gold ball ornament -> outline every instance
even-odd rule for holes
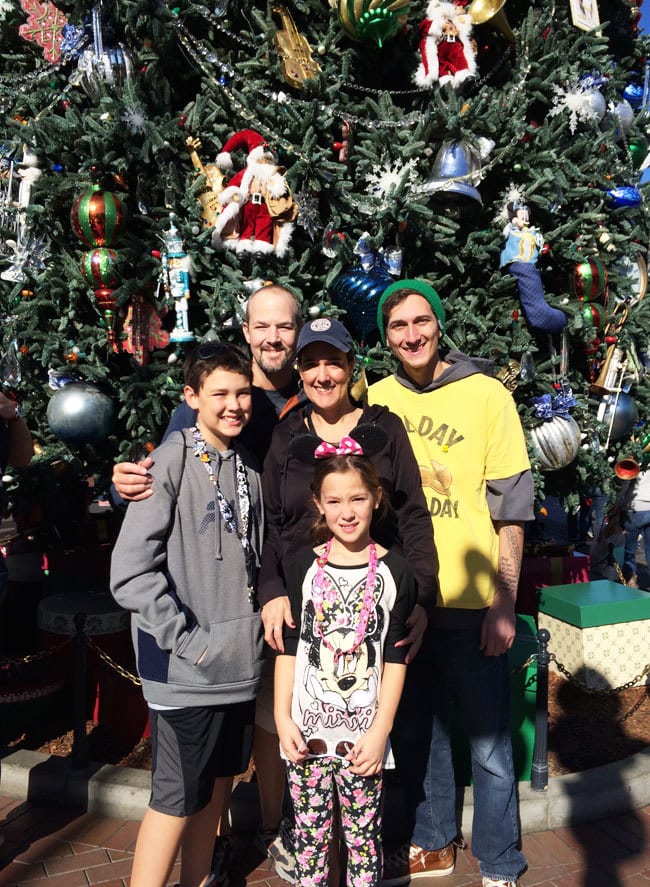
[[[384,42],[394,36],[406,23],[409,10],[409,0],[337,0],[336,7],[339,22],[344,32],[354,40],[363,41],[373,41],[381,48]]]

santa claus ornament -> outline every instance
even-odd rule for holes
[[[460,87],[464,81],[476,75],[476,58],[475,47],[471,39],[472,23],[469,15],[454,3],[432,0],[427,7],[427,18],[421,22],[420,63],[414,77],[416,85],[424,89],[432,87],[437,81],[441,86],[449,83],[455,89]]]
[[[282,167],[278,166],[264,138],[254,130],[243,130],[234,134],[226,143],[216,159],[217,166],[223,170],[233,169],[232,153],[243,148],[247,154],[246,166],[232,176],[219,196],[222,209],[216,220],[212,236],[212,245],[216,248],[233,250],[239,253],[268,254],[272,253],[281,258],[285,255],[291,240],[298,209],[291,195]]]

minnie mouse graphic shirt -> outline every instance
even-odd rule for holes
[[[304,548],[297,553],[287,573],[287,591],[296,628],[285,628],[285,655],[295,656],[295,678],[292,700],[292,718],[300,730],[312,757],[345,757],[355,743],[372,725],[377,709],[383,662],[404,663],[409,647],[396,648],[394,644],[408,634],[406,621],[417,601],[415,580],[406,560],[392,550],[378,560],[373,606],[362,641],[357,645],[356,633],[369,564],[340,566],[328,561],[325,567],[325,576],[328,581],[327,608],[323,607],[322,618],[318,618],[312,594],[312,584],[318,568],[313,548]],[[395,766],[388,743],[383,764],[387,769]]]

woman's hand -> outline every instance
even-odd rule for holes
[[[295,623],[292,617],[290,602],[288,596],[281,596],[268,601],[263,607],[261,613],[265,633],[264,638],[271,648],[277,652],[284,653],[283,633],[284,625],[295,628]]]
[[[308,748],[298,727],[292,719],[288,718],[283,718],[279,723],[276,717],[276,726],[281,747],[283,752],[292,763],[299,763],[305,760],[308,754]]]
[[[373,725],[356,743],[345,759],[351,762],[350,769],[352,773],[363,776],[375,775],[382,770],[387,738],[387,734]]]
[[[406,663],[409,664],[414,660],[421,646],[424,634],[428,624],[428,618],[425,609],[417,603],[406,622],[407,626],[410,630],[408,635],[396,643],[394,647],[401,647],[411,645],[406,657]]]
[[[119,496],[128,501],[139,501],[150,497],[153,493],[152,485],[153,479],[148,470],[154,464],[152,458],[149,456],[140,463],[125,462],[115,463],[113,470],[112,481]]]

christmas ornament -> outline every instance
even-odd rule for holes
[[[599,12],[597,0],[570,0],[571,17],[573,25],[580,29],[588,31],[597,27],[600,23]]]
[[[427,17],[420,23],[420,63],[414,76],[414,82],[421,88],[429,88],[436,82],[443,86],[448,83],[457,89],[464,81],[476,75],[476,59],[471,37],[472,33],[472,23],[469,15],[454,3],[431,0],[427,8]]]
[[[127,218],[127,211],[121,200],[112,192],[102,190],[99,185],[94,185],[74,202],[71,213],[71,223],[74,231],[80,239],[91,246],[102,247],[110,247],[118,240],[126,224]]]
[[[582,310],[582,315],[587,325],[599,330],[603,328],[605,320],[605,310],[603,306],[593,303],[586,304]]]
[[[373,41],[381,48],[384,42],[394,36],[406,22],[409,9],[409,0],[330,0],[330,5],[337,11],[339,23],[346,34],[354,40],[365,41]]]
[[[106,87],[113,87],[120,92],[129,85],[133,68],[131,56],[122,46],[104,49],[101,15],[101,2],[92,7],[93,49],[85,50],[79,57],[76,75],[76,81],[93,101],[97,101],[101,98],[103,91]]]
[[[163,349],[169,344],[170,338],[169,333],[162,329],[162,322],[154,305],[141,294],[135,294],[132,299],[123,327],[126,337],[122,347],[131,355],[141,367],[146,363],[150,352],[156,349]]]
[[[644,89],[641,85],[632,83],[626,86],[623,91],[623,97],[632,107],[638,109],[643,106],[644,98]]]
[[[363,176],[368,183],[366,192],[372,196],[382,200],[393,197],[396,191],[400,189],[404,182],[411,183],[415,182],[417,162],[412,159],[405,162],[400,159],[391,162],[384,162],[383,167],[376,167],[372,172]]]
[[[618,440],[631,434],[638,419],[638,411],[634,401],[630,395],[622,391],[618,391],[604,395],[600,404],[597,413],[597,419],[607,427],[608,433],[606,444],[606,448],[612,440]]]
[[[0,381],[4,387],[15,388],[20,383],[22,376],[18,355],[18,349],[16,340],[12,340],[7,350],[0,359]]]
[[[504,11],[503,10],[506,0],[472,0],[467,11],[473,24],[477,25],[489,23],[493,28],[502,33],[508,42],[513,45],[515,44],[515,36],[510,26]]]
[[[38,157],[27,145],[23,145],[23,157],[21,162],[14,161],[6,148],[2,149],[3,167],[0,174],[0,222],[13,233],[14,237],[4,242],[14,252],[10,259],[11,267],[0,274],[0,278],[12,282],[18,282],[24,279],[23,269],[27,264],[34,268],[38,266],[39,243],[45,244],[44,238],[39,239],[29,234],[28,216],[25,211],[30,204],[32,188],[41,176],[42,172],[38,165]],[[31,252],[32,247],[36,247],[36,253]],[[41,247],[40,252],[42,258],[44,251]]]
[[[610,104],[608,109],[609,113],[608,117],[611,119],[615,127],[615,137],[618,139],[623,135],[628,133],[632,125],[634,118],[634,112],[632,106],[625,100],[614,104]]]
[[[638,189],[632,186],[623,186],[606,191],[610,205],[614,208],[637,208],[642,204],[643,200],[642,196]]]
[[[569,414],[569,410],[577,404],[570,388],[562,384],[558,394],[554,396],[547,394],[530,399],[529,403],[533,406],[536,417],[544,420],[543,424],[531,429],[531,437],[541,470],[551,471],[560,469],[571,463],[578,455],[581,439],[580,429],[575,421]]]
[[[615,271],[624,278],[630,289],[623,288],[619,296],[617,286],[614,295],[617,302],[623,302],[630,308],[645,297],[648,281],[648,275],[646,261],[641,253],[637,253],[636,258],[632,259],[627,256],[621,257],[614,267]]]
[[[339,275],[331,285],[332,299],[336,305],[346,311],[346,323],[354,337],[365,343],[369,334],[377,329],[377,307],[379,299],[386,288],[401,272],[402,259],[401,251],[397,249],[374,251],[367,242],[368,234],[364,234],[359,240],[353,251],[360,257],[360,266]]]
[[[607,270],[599,259],[595,257],[591,257],[573,266],[570,273],[570,284],[571,292],[581,300],[592,302],[599,298],[605,291],[608,279]]]
[[[80,265],[84,278],[89,285],[104,288],[116,288],[120,276],[118,270],[119,260],[118,254],[115,250],[104,247],[98,247],[83,254]]]
[[[444,141],[438,151],[430,177],[422,186],[421,190],[452,211],[456,209],[459,213],[475,211],[475,202],[482,203],[481,197],[476,187],[481,181],[481,160],[479,151],[464,141]]]
[[[543,235],[535,228],[530,226],[530,211],[523,198],[519,197],[506,203],[506,210],[509,220],[503,231],[506,242],[501,254],[500,267],[505,269],[516,279],[523,312],[526,319],[531,328],[552,334],[560,332],[567,324],[567,318],[563,312],[548,305],[546,301],[540,272],[536,266],[539,250],[544,244]]]
[[[648,156],[649,148],[649,144],[645,137],[641,136],[636,136],[629,139],[628,144],[628,150],[631,157],[632,167],[636,170],[640,170],[644,162]]]
[[[90,383],[73,381],[56,390],[50,399],[47,409],[47,420],[52,433],[65,444],[76,446],[87,444],[97,444],[105,441],[113,426],[115,410],[112,399]]]
[[[224,174],[215,163],[204,166],[197,152],[201,145],[199,138],[187,137],[186,144],[194,169],[205,178],[200,190],[194,190],[195,195],[201,204],[204,229],[213,227],[221,208],[219,196],[223,190]]]
[[[313,81],[321,70],[319,65],[313,58],[311,48],[306,38],[299,33],[290,12],[283,5],[279,4],[273,7],[273,12],[279,15],[283,27],[274,34],[274,41],[282,59],[282,69],[285,80],[291,86],[302,89],[307,81]]]
[[[21,37],[30,42],[34,42],[42,48],[44,57],[47,62],[56,63],[60,60],[63,35],[63,29],[67,22],[66,16],[49,1],[43,2],[36,0],[21,0],[20,5],[23,10],[28,13],[27,22],[19,26],[18,31]]]
[[[297,224],[304,229],[313,242],[317,230],[323,229],[319,208],[319,202],[316,196],[304,185],[301,189],[295,193],[295,201],[298,211],[297,220]]]
[[[348,120],[343,120],[341,124],[341,141],[333,142],[333,148],[337,153],[337,158],[339,162],[347,164],[350,158],[350,153],[352,148],[354,127],[352,122]]]
[[[600,121],[605,116],[607,108],[606,102],[598,87],[607,81],[599,75],[588,75],[583,77],[578,85],[563,87],[557,84],[553,84],[553,106],[548,113],[551,118],[565,111],[569,111],[569,130],[574,135],[579,121],[591,123]]]
[[[242,130],[233,135],[226,143],[217,158],[217,165],[222,169],[232,168],[231,152],[244,148],[247,152],[247,166],[231,177],[219,198],[223,208],[215,224],[212,239],[214,248],[261,254],[273,253],[281,258],[285,255],[290,243],[297,214],[297,207],[292,197],[284,175],[285,170],[276,164],[267,144],[260,134],[252,130]]]
[[[555,416],[541,425],[531,429],[530,434],[540,470],[545,471],[554,471],[566,467],[577,457],[580,447],[581,436],[579,427],[573,418],[568,416]]]
[[[176,313],[176,322],[175,327],[169,338],[173,342],[190,342],[194,340],[194,336],[189,327],[188,304],[190,296],[190,278],[191,260],[184,250],[182,238],[175,224],[175,216],[170,213],[170,226],[163,236],[163,240],[165,247],[161,257],[163,286],[167,302],[174,306]]]

